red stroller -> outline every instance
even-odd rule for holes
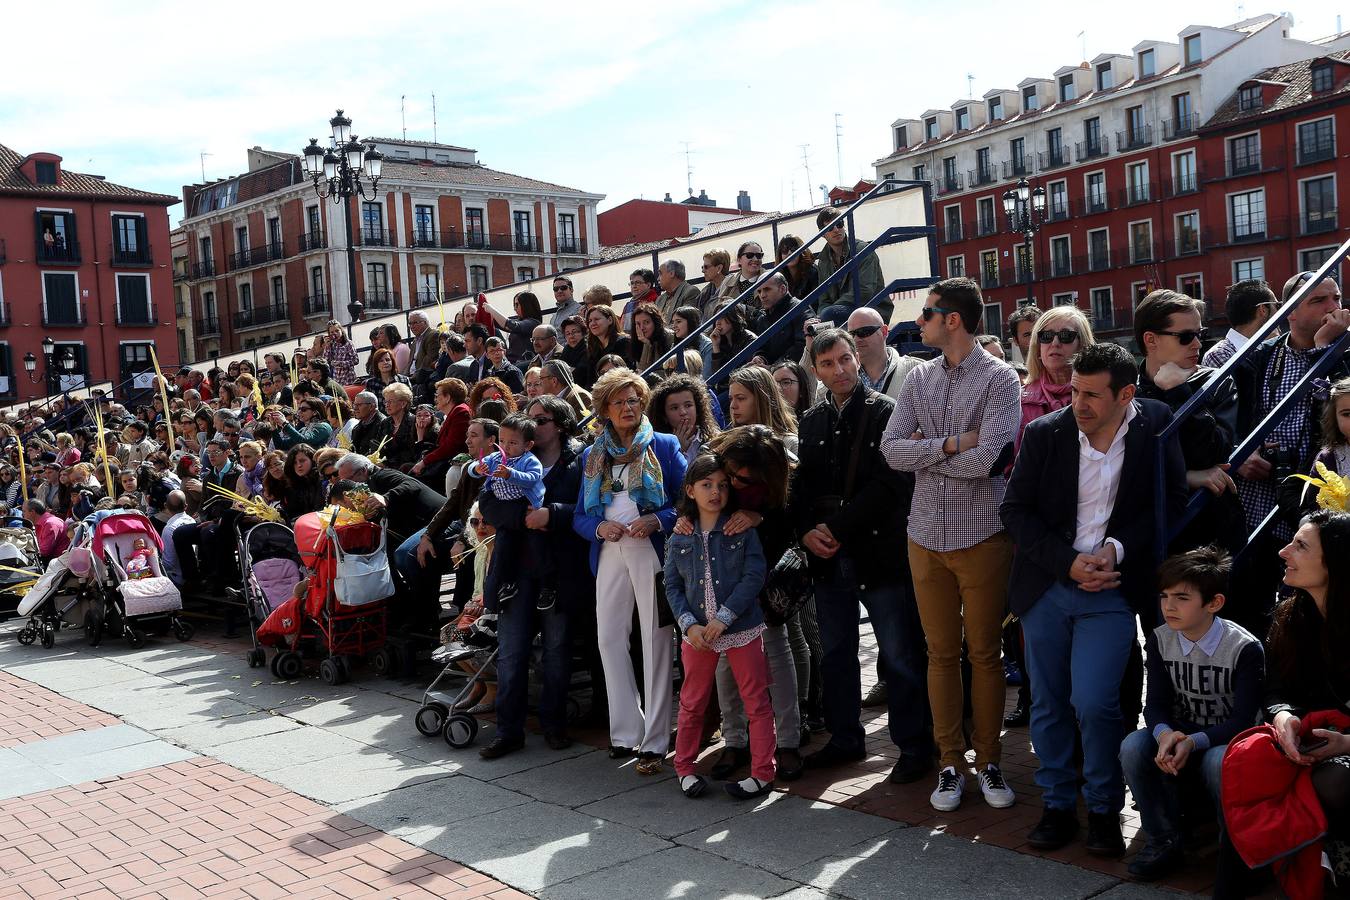
[[[349,511],[336,509],[303,515],[295,523],[296,545],[308,575],[303,596],[286,601],[273,610],[256,633],[259,644],[279,648],[270,663],[273,675],[288,680],[300,676],[304,656],[323,655],[318,673],[327,684],[338,684],[350,679],[352,659],[378,653],[384,649],[386,630],[384,600],[395,593],[386,551],[386,529],[381,525],[363,521],[342,524],[354,517]]]

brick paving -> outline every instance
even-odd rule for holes
[[[33,741],[81,731],[96,729],[119,723],[116,717],[69,700],[59,695],[41,688],[0,669],[0,749]]]

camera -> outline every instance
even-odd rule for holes
[[[1281,482],[1300,470],[1298,456],[1296,450],[1279,446],[1265,446],[1260,452],[1262,457],[1268,461],[1272,467],[1271,479],[1276,482]]]
[[[813,338],[834,326],[830,322],[820,321],[814,321],[807,324],[805,330],[805,334]]]

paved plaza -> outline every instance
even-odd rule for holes
[[[1079,843],[1049,856],[1028,851],[1022,839],[1039,814],[1025,732],[1011,732],[1005,770],[1020,796],[1013,810],[989,810],[975,791],[955,814],[936,815],[927,804],[928,782],[900,787],[885,782],[893,756],[881,722],[872,722],[869,760],[825,775],[813,773],[756,804],[737,803],[718,791],[695,802],[681,797],[670,773],[647,779],[607,757],[603,732],[579,731],[571,749],[554,753],[533,733],[525,751],[490,762],[476,752],[493,736],[489,721],[473,747],[459,751],[417,733],[412,722],[430,667],[415,681],[388,680],[359,669],[353,682],[332,688],[310,673],[291,683],[245,665],[242,641],[222,639],[209,621],[190,644],[155,638],[137,651],[114,639],[93,651],[76,631],[63,632],[52,650],[18,645],[12,622],[0,627],[0,897],[420,897],[679,898],[712,897],[853,898],[1147,898],[1207,888],[1213,855],[1203,855],[1165,889],[1123,883],[1123,863],[1086,858]],[[1129,818],[1125,830],[1133,853],[1138,820]]]

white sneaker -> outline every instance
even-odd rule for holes
[[[1015,802],[1015,795],[1013,791],[1006,783],[998,766],[991,764],[978,774],[978,780],[984,799],[989,806],[995,808],[1006,808],[1012,806]]]
[[[947,766],[939,772],[937,787],[930,796],[930,803],[935,810],[943,812],[954,811],[960,806],[965,782],[965,775],[957,772],[954,767]]]

